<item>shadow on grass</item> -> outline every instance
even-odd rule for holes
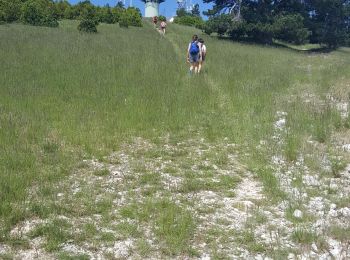
[[[282,48],[291,50],[300,53],[314,54],[323,53],[331,53],[332,51],[339,50],[345,53],[349,53],[349,51],[342,49],[340,49],[330,48],[326,46],[322,46],[310,48],[301,48],[301,46],[288,44],[289,43],[277,42],[275,41],[271,43],[267,42],[265,43],[261,42],[257,42],[253,40],[249,39],[232,40],[229,36],[223,36],[213,35],[209,37],[215,38],[219,40],[226,41],[235,42],[243,44],[259,46],[267,47]]]
[[[326,47],[328,46],[323,46],[311,48],[298,48],[297,44],[296,47],[290,46],[287,44],[282,43],[278,42],[274,42],[273,44],[272,42],[272,46],[289,49],[299,53],[306,53],[310,54],[315,53],[315,54],[322,53],[329,53],[336,50],[337,49]]]

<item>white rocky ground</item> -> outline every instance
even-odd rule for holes
[[[281,189],[286,195],[284,199],[274,203],[264,192],[264,188],[256,173],[249,171],[239,160],[240,147],[225,140],[214,145],[199,137],[179,142],[171,141],[169,136],[154,142],[137,137],[131,144],[125,144],[120,150],[101,160],[94,159],[84,160],[78,169],[56,187],[54,201],[40,197],[34,189],[29,192],[28,203],[38,200],[45,204],[53,203],[64,209],[60,214],[50,215],[43,219],[37,218],[25,221],[15,226],[11,232],[11,237],[27,240],[29,245],[20,248],[0,243],[0,255],[6,255],[18,259],[56,259],[64,253],[74,256],[83,255],[91,259],[160,259],[169,258],[188,259],[192,258],[203,259],[223,258],[236,259],[350,259],[350,243],[349,239],[350,223],[350,164],[340,170],[336,175],[332,174],[332,162],[334,155],[325,150],[317,154],[322,173],[310,168],[306,162],[308,154],[299,155],[296,161],[289,163],[282,153],[287,129],[287,112],[280,111],[276,115],[274,126],[274,133],[270,140],[262,140],[257,148],[268,152],[270,147],[274,147],[269,167],[277,178]],[[191,238],[188,242],[196,253],[191,255],[185,252],[176,257],[164,254],[164,244],[155,234],[157,227],[152,226],[151,222],[141,222],[136,219],[125,217],[120,210],[132,204],[144,205],[149,197],[154,200],[165,196],[181,208],[190,212],[195,222],[195,227]],[[36,228],[52,223],[56,220],[63,221],[68,224],[66,231],[70,234],[68,239],[61,243],[56,251],[47,252],[47,235],[32,236]],[[334,149],[343,160],[349,158],[350,137],[346,135],[335,136]],[[348,115],[348,105],[341,104],[336,106],[344,118]],[[316,151],[323,146],[309,139],[306,144]],[[134,233],[128,229],[126,234],[118,228],[121,224],[127,227],[136,227]],[[89,232],[85,230],[88,225],[95,227]],[[140,247],[140,241],[144,242],[144,247]],[[101,211],[95,210],[101,204]]]

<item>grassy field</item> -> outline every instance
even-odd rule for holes
[[[96,35],[78,33],[75,22],[63,21],[58,29],[32,27],[16,24],[0,25],[0,258],[28,257],[61,258],[163,258],[210,257],[214,259],[265,256],[281,260],[290,254],[297,256],[320,256],[328,251],[336,257],[349,252],[343,245],[348,244],[350,224],[346,217],[350,211],[348,166],[350,145],[350,120],[348,108],[350,93],[350,50],[345,48],[327,54],[286,48],[242,44],[203,35],[197,29],[170,24],[166,37],[161,37],[147,21],[142,28],[121,29],[116,25],[101,24]],[[204,38],[208,49],[208,58],[202,75],[189,77],[186,61],[186,47],[193,33],[198,33]],[[334,248],[343,248],[342,253],[334,254]],[[326,223],[320,227],[314,227],[321,219]],[[296,210],[302,211],[302,217],[294,214]]]

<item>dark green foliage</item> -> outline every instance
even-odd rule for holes
[[[191,12],[192,15],[195,16],[200,17],[200,13],[199,4],[197,4],[199,3],[195,4]]]
[[[90,14],[90,18],[88,19],[97,19],[96,16],[97,13],[96,8],[94,5],[92,5],[90,1],[87,0],[85,1],[80,2],[76,5],[68,7],[65,11],[64,18],[69,19],[86,19],[83,17],[85,17]]]
[[[177,9],[176,14],[177,17],[181,17],[191,15],[191,14],[187,12],[185,8],[179,8],[181,9]]]
[[[123,12],[120,17],[119,20],[119,26],[123,28],[128,28],[129,24],[128,14],[127,16],[126,12]]]
[[[158,18],[159,21],[166,21],[166,17],[162,15],[161,14]]]
[[[310,34],[310,32],[304,26],[304,22],[303,24],[304,18],[299,14],[294,14],[290,15],[281,15],[277,17],[274,23],[274,27],[275,37],[278,39],[288,42],[298,44],[302,44],[306,43]]]
[[[0,22],[5,22],[10,23],[19,20],[21,13],[21,2],[18,0],[0,0]]]
[[[96,7],[95,7],[88,1],[86,1],[79,5],[78,4],[79,17],[77,18],[82,19],[86,19],[95,20],[97,23],[97,11]]]
[[[65,18],[67,11],[67,10],[71,8],[71,6],[67,0],[61,0],[57,2],[56,2],[55,6],[56,8],[56,12],[58,19],[62,19]]]
[[[297,44],[301,44],[309,41],[326,45],[330,48],[335,48],[339,46],[349,44],[350,32],[350,0],[307,0],[303,1],[297,0],[286,1],[278,0],[234,0],[230,1],[224,0],[204,0],[205,3],[214,3],[213,8],[204,13],[211,17],[204,27],[204,31],[209,34],[216,31],[219,35],[228,34],[234,39],[247,39],[259,42],[268,43],[272,43],[273,38]],[[222,14],[228,10],[236,3],[241,3],[241,14],[239,23],[233,23],[233,16],[231,16],[231,27],[227,30],[227,23],[222,21]]]
[[[114,7],[116,8],[125,9],[125,7],[123,3],[124,2],[118,1],[116,6]]]
[[[51,1],[47,0],[29,0],[22,5],[21,12],[21,20],[23,23],[32,25],[37,26],[41,26],[56,27],[59,25],[57,21],[57,17],[55,11],[55,7]]]
[[[114,17],[115,22],[119,22],[119,20],[122,15],[125,11],[124,7],[122,7],[119,5],[116,6],[116,7],[112,9],[112,13]]]
[[[96,32],[96,27],[99,22],[111,24],[119,22],[121,27],[135,26],[140,27],[142,26],[142,15],[139,9],[132,7],[125,9],[122,3],[120,2],[112,9],[108,4],[103,7],[97,7],[92,4],[89,0],[82,1],[75,5],[71,5],[65,0],[61,0],[55,4],[55,12],[58,19],[64,18],[65,19],[74,19],[82,20],[78,28],[80,31],[89,32]],[[6,0],[0,0],[1,2]],[[95,22],[95,26],[93,25]],[[1,12],[0,15],[1,18]]]
[[[256,42],[267,44],[271,44],[272,43],[273,35],[273,27],[271,24],[267,23],[263,23],[259,22],[260,23],[253,24],[249,24],[247,27],[247,38]]]
[[[244,21],[238,21],[236,22],[232,22],[231,26],[228,31],[228,35],[233,39],[239,40],[240,39],[244,39],[244,38],[246,35],[247,27],[247,23]]]
[[[99,9],[98,14],[99,12],[99,21],[103,23],[112,24],[116,22],[116,20],[114,14],[113,14],[111,9],[109,5],[108,4],[104,7]]]
[[[177,16],[175,17],[174,22],[175,23],[183,25],[192,26],[194,26],[198,28],[203,29],[204,23],[203,19],[201,17],[199,11],[199,7],[197,3],[191,13],[186,11],[184,8],[181,8],[176,11]]]
[[[97,10],[96,9],[89,1],[84,1],[86,2],[80,3],[79,8],[81,8],[80,12],[79,10],[80,16],[79,14],[80,19],[82,19],[79,25],[78,26],[78,30],[82,32],[93,33],[97,33],[97,29],[96,27],[98,24]]]
[[[201,17],[189,15],[185,15],[187,16],[175,17],[174,22],[175,23],[183,25],[192,26],[194,26],[198,28],[202,28],[204,24],[204,22]]]
[[[224,35],[229,28],[231,23],[231,17],[227,15],[222,15],[218,17],[219,18],[215,20],[216,30],[215,30],[220,36]]]
[[[126,14],[128,17],[128,21],[130,26],[142,27],[142,15],[139,9],[132,7],[130,7],[126,9]]]
[[[82,32],[93,33],[97,33],[96,21],[89,19],[83,19],[78,26],[78,30]]]
[[[349,23],[350,19],[350,14],[349,10],[350,6],[350,2],[347,0],[310,0],[309,2],[312,7],[312,15],[309,22],[309,25],[312,32],[311,39],[313,42],[317,42],[325,44],[330,48],[335,48],[346,43],[348,37],[350,33]]]
[[[142,17],[139,9],[132,7],[123,10],[123,12],[121,12],[119,19],[119,26],[122,27],[126,28],[129,26],[143,27],[142,26]]]
[[[64,12],[64,19],[77,19],[77,18],[79,15],[79,13],[77,9],[74,6],[70,6],[66,8]]]

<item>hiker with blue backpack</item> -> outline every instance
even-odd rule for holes
[[[198,72],[198,67],[201,57],[202,57],[201,44],[198,40],[198,36],[197,35],[193,35],[192,40],[189,44],[188,46],[187,55],[187,62],[191,63],[190,64],[190,69],[189,71],[190,75],[194,72],[196,75]]]

